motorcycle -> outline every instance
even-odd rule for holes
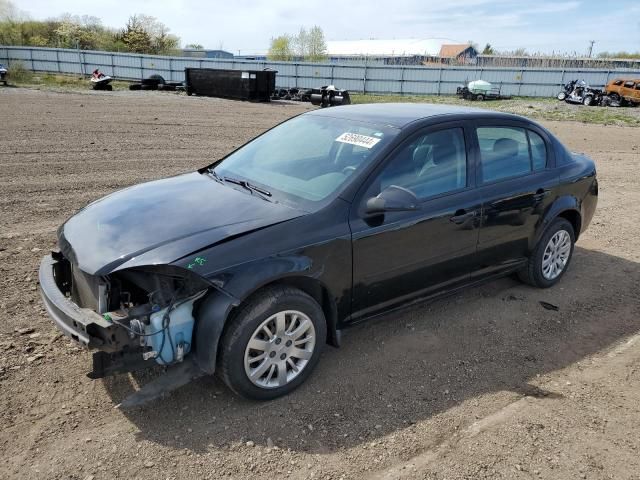
[[[564,101],[570,93],[574,90],[575,86],[578,82],[578,80],[574,80],[565,84],[562,91],[558,93],[556,98],[560,101]]]
[[[559,93],[557,96],[558,100],[563,100],[568,103],[578,104],[582,104],[586,106],[599,105],[601,102],[604,95],[602,90],[591,87],[583,80],[574,80],[564,85],[564,91]]]
[[[106,75],[99,71],[99,69],[95,69],[92,74],[92,76],[90,80],[93,86],[93,90],[106,90],[110,91],[114,88],[109,83],[114,79],[111,77]]]

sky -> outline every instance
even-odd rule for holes
[[[286,0],[236,0],[230,1],[182,0],[13,0],[14,5],[36,20],[57,17],[64,13],[98,16],[105,26],[122,28],[131,14],[142,13],[156,17],[181,39],[182,44],[197,43],[212,49],[221,48],[242,55],[266,52],[271,38],[285,33],[294,34],[303,26],[320,25],[327,40],[426,38],[450,38],[462,43],[472,40],[482,47],[488,43],[500,50],[526,48],[528,52],[560,52],[586,54],[590,40],[594,40],[594,54],[603,51],[640,51],[640,3],[636,0],[620,0],[610,3],[600,0],[538,0],[534,1],[512,0],[455,0],[451,1],[409,0],[326,0],[322,1]]]

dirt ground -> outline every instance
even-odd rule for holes
[[[277,122],[309,108],[301,105],[254,104],[150,92],[58,93],[20,89],[2,89],[0,99],[0,319],[0,478],[93,479],[309,478],[512,479],[640,479],[640,151],[640,128],[545,122],[571,148],[592,155],[599,167],[600,203],[590,229],[580,238],[570,270],[558,286],[542,292],[506,278],[429,305],[422,305],[346,331],[342,349],[327,348],[316,372],[305,385],[289,396],[265,404],[235,398],[216,378],[203,378],[144,408],[126,412],[114,408],[142,378],[129,376],[93,381],[84,376],[90,368],[90,355],[59,336],[40,303],[37,287],[37,269],[41,256],[54,245],[56,227],[84,204],[123,186],[191,170],[203,165]],[[542,308],[540,300],[559,306],[558,312]]]

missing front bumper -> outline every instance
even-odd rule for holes
[[[55,259],[52,255],[46,255],[41,262],[39,274],[40,291],[45,308],[61,332],[85,348],[104,348],[107,334],[99,336],[95,334],[101,329],[108,330],[112,329],[113,325],[95,312],[89,309],[79,307],[61,291],[56,280],[56,275],[60,273],[61,269],[60,261]]]

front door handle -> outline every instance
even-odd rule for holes
[[[450,217],[450,221],[456,224],[463,224],[468,220],[475,217],[477,214],[477,210],[469,211],[463,210],[465,209],[460,209],[455,212],[454,216]]]

